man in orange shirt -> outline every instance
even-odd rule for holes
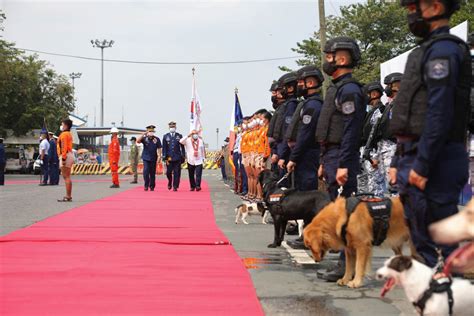
[[[60,127],[61,133],[58,139],[57,146],[57,152],[60,159],[60,163],[61,173],[64,179],[65,184],[66,188],[66,195],[61,199],[57,202],[72,202],[72,191],[71,170],[74,163],[74,155],[72,151],[73,141],[72,135],[70,131],[73,122],[69,119],[64,119]]]
[[[109,187],[112,188],[120,188],[119,181],[118,170],[118,166],[120,158],[120,146],[118,138],[118,130],[116,127],[112,127],[110,131],[111,137],[111,141],[108,148],[109,161],[112,175],[112,182],[113,184]]]

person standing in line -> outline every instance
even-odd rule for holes
[[[189,174],[190,188],[191,191],[201,191],[201,182],[203,166],[204,161],[206,154],[203,140],[199,136],[196,130],[194,130],[186,137],[181,139],[179,143],[184,146],[187,157],[188,171]]]
[[[130,154],[129,159],[134,178],[131,184],[137,184],[138,182],[138,171],[139,155],[139,151],[138,147],[136,143],[136,137],[131,137],[131,141]]]
[[[40,186],[44,186],[48,185],[49,171],[49,160],[48,155],[50,147],[50,145],[48,137],[48,132],[47,130],[43,128],[40,135],[39,155],[41,166],[41,177],[42,175]]]
[[[173,191],[177,191],[180,183],[181,167],[185,160],[185,155],[184,148],[179,141],[184,137],[181,134],[176,132],[176,122],[169,122],[169,132],[163,136],[163,159],[166,165],[166,173],[168,180],[168,190],[171,190],[173,187]]]
[[[120,154],[120,145],[118,139],[118,130],[116,127],[112,127],[110,132],[111,134],[111,141],[108,150],[109,160],[112,176],[112,184],[109,188],[120,188],[118,170],[119,166]]]
[[[73,139],[70,130],[72,126],[72,121],[69,119],[64,119],[60,127],[61,133],[58,139],[57,146],[57,152],[60,157],[60,163],[61,173],[63,177],[65,183],[66,191],[66,195],[61,199],[57,202],[72,202],[72,188],[71,173],[72,167],[74,163],[74,155],[72,149],[73,143]]]
[[[0,185],[4,186],[4,175],[6,163],[5,151],[3,141],[5,140],[2,138],[0,138]]]
[[[57,148],[56,137],[53,132],[49,132],[50,141],[49,139],[50,147],[48,152],[49,160],[49,185],[58,185],[59,183],[59,158],[57,152]]]
[[[161,150],[162,146],[161,142],[159,138],[155,136],[155,126],[153,125],[146,126],[147,132],[142,135],[137,139],[137,143],[142,143],[143,145],[142,157],[143,163],[144,190],[147,191],[150,189],[150,191],[154,191],[155,186],[156,170],[157,161],[161,160]]]

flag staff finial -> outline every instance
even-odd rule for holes
[[[235,87],[235,90],[234,90],[236,94],[238,93],[238,89],[239,88]]]
[[[192,71],[193,77],[195,73],[195,68],[193,66]]]

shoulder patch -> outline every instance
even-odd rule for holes
[[[449,59],[447,58],[439,58],[428,61],[428,65],[427,70],[428,74],[428,78],[436,80],[444,79],[445,78],[449,75],[450,71],[449,64]]]
[[[312,116],[308,115],[303,115],[302,122],[306,125],[310,123],[312,119]]]
[[[342,104],[342,110],[343,114],[351,114],[355,112],[355,102],[353,101],[347,101],[343,103]]]
[[[286,116],[285,118],[285,122],[286,124],[290,124],[292,119],[292,116]]]

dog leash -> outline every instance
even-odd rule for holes
[[[289,173],[286,173],[277,183],[278,186],[281,182],[289,177]]]

